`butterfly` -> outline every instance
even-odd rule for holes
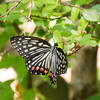
[[[10,39],[11,44],[17,51],[21,56],[22,57],[26,59],[26,65],[27,69],[30,73],[40,75],[44,75],[48,74],[49,73],[49,78],[51,83],[51,84],[55,84],[56,80],[57,80],[57,76],[62,75],[60,74],[65,74],[67,72],[67,68],[68,64],[66,57],[62,49],[61,48],[57,48],[58,44],[57,43],[53,44],[55,45],[53,46],[45,40],[35,37],[29,36],[15,36]],[[49,69],[50,65],[51,66],[50,70],[50,74],[49,72]]]

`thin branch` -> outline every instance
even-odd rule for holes
[[[76,48],[74,52],[68,54],[67,56],[72,56],[70,55],[74,54],[84,46],[80,47],[77,48],[77,50]]]
[[[67,5],[71,7],[75,7],[81,9],[82,10],[86,10],[84,8],[76,6],[70,3],[66,2],[61,2],[61,6],[62,5],[66,6]]]
[[[96,37],[92,35],[91,37],[95,38],[100,40],[100,38],[98,37]]]
[[[7,0],[9,1],[4,1],[4,3],[8,3],[19,2],[21,0],[13,0],[11,1]]]
[[[9,50],[4,50],[4,51],[0,53],[0,56],[2,56],[12,50],[15,50],[12,48],[7,49]]]
[[[27,35],[25,34],[28,24],[28,22],[31,22],[31,18],[30,20],[31,14],[33,3],[33,2],[34,1],[30,0],[31,4],[30,9],[29,16],[27,17],[28,21],[26,24],[26,26],[23,32],[21,32],[25,35],[23,36]]]
[[[31,21],[30,16],[31,18],[31,14],[33,3],[33,2],[34,1],[30,0],[31,4],[29,15],[27,18],[28,18],[28,21]]]
[[[9,12],[13,9],[19,5],[20,2],[21,4],[22,0],[20,0],[16,5],[11,8],[4,14],[0,16],[0,18],[6,15],[8,15]],[[6,20],[6,19],[5,18],[5,20]]]
[[[42,17],[34,15],[31,15],[31,17],[35,17],[43,19],[50,19],[51,20],[60,19],[66,16],[67,15],[62,15],[61,17],[53,18]]]

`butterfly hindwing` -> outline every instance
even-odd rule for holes
[[[37,75],[41,74],[44,75],[48,73],[49,69],[50,61],[51,57],[51,53],[49,51],[47,52],[42,52],[41,54],[35,55],[34,54],[34,58],[30,58],[26,59],[26,66],[29,72],[33,74],[39,74]]]
[[[56,71],[57,76],[58,75],[65,74],[67,72],[67,68],[68,64],[67,66],[68,63],[65,55],[62,49],[61,48],[57,48],[57,51],[56,52],[58,57]]]
[[[51,69],[49,74],[49,78],[52,84],[56,84],[55,83],[57,79],[57,75],[58,76],[62,74],[65,74],[67,71],[67,65],[68,67],[67,63],[68,65],[66,57],[62,49],[58,48],[55,48],[54,52],[51,59]]]
[[[46,41],[36,37],[26,36],[14,36],[16,37],[12,37],[10,40],[12,45],[18,52],[22,57],[26,59],[27,58],[29,58],[35,55],[36,54],[41,53],[39,52],[49,51],[47,50],[51,48],[51,45]]]

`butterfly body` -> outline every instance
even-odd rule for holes
[[[29,72],[33,74],[38,74],[38,75],[42,74],[43,75],[48,74],[50,65],[51,67],[49,75],[49,78],[52,84],[56,84],[55,83],[57,79],[57,76],[60,76],[58,75],[63,74],[67,72],[67,60],[65,55],[62,49],[56,47],[59,45],[56,43],[55,42],[54,46],[50,46],[52,45],[50,44],[46,41],[42,39],[36,37],[26,36],[15,36],[10,39],[12,45],[18,52],[22,57],[26,59],[26,66]]]

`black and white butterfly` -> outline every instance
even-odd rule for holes
[[[50,72],[49,74],[49,78],[51,82],[51,84],[55,84],[56,80],[57,80],[57,76],[59,76],[61,74],[65,74],[67,71],[67,65],[68,65],[66,57],[62,49],[61,48],[57,48],[58,44],[56,43],[55,42],[54,46],[50,46],[52,45],[50,44],[46,41],[42,39],[36,37],[26,36],[15,36],[10,39],[10,41],[12,45],[18,52],[22,57],[26,59],[26,66],[29,72],[33,74],[39,74],[37,75],[41,74],[44,75],[48,73],[49,71],[49,67],[51,66]]]

